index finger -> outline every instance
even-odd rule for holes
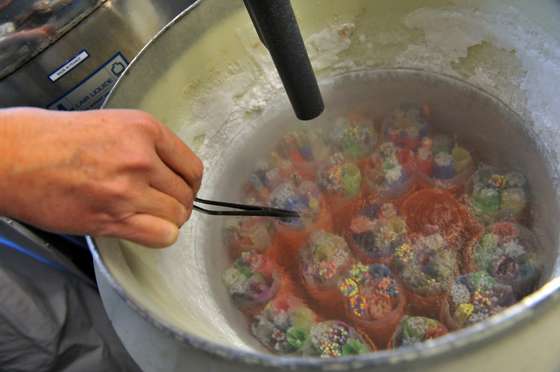
[[[189,184],[195,195],[200,189],[203,173],[203,163],[186,144],[183,143],[173,132],[163,125],[161,125],[162,129],[161,135],[156,142],[156,151],[158,155],[166,165],[185,180]]]

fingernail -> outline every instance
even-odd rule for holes
[[[173,244],[177,241],[179,233],[179,230],[177,226],[170,224],[170,228],[168,229],[167,230],[166,245],[169,246]]]
[[[188,220],[189,216],[189,210],[185,207],[183,205],[183,217],[182,221],[181,226]]]

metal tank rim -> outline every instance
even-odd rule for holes
[[[468,347],[487,341],[494,337],[504,336],[506,332],[536,316],[539,311],[560,298],[560,276],[550,280],[538,290],[508,309],[486,320],[465,329],[453,332],[440,338],[409,347],[400,348],[395,351],[381,351],[363,355],[333,359],[325,359],[306,357],[279,356],[251,351],[244,351],[222,345],[194,335],[176,327],[139,304],[113,276],[100,253],[94,237],[88,236],[87,242],[95,263],[110,285],[129,307],[153,326],[184,344],[213,356],[229,361],[258,366],[293,369],[297,368],[328,369],[339,369],[354,370],[369,367],[398,365],[396,364],[423,361],[452,352],[466,351]],[[119,87],[122,80],[126,78],[135,67],[136,63],[157,40],[173,26],[196,9],[203,0],[198,0],[177,16],[150,40],[133,60],[111,90],[102,107],[107,107],[113,94]],[[511,111],[509,107],[499,99],[481,89],[467,82],[445,74],[438,74],[418,69],[404,68],[378,69],[374,71],[380,72],[384,70],[390,72],[405,71],[423,73],[440,76],[469,86],[487,96],[498,105]]]
[[[379,351],[374,353],[350,357],[343,357],[335,359],[325,359],[306,357],[296,357],[280,356],[250,351],[243,351],[222,345],[191,334],[176,327],[139,304],[112,275],[99,251],[94,238],[88,235],[87,242],[95,263],[110,285],[128,306],[153,326],[184,344],[200,350],[215,357],[219,357],[229,361],[262,366],[280,368],[312,368],[321,369],[331,367],[344,367],[349,370],[378,366],[388,366],[401,363],[425,360],[443,355],[453,351],[462,351],[481,342],[486,341],[493,337],[503,336],[506,332],[535,316],[539,311],[560,298],[560,278],[555,278],[517,304],[498,314],[484,321],[465,329],[453,332],[445,336],[413,346],[400,348],[395,351]]]

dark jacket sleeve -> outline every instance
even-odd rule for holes
[[[95,288],[64,272],[58,271],[0,246],[0,372],[41,372],[45,371],[68,372],[126,371],[137,372],[138,368],[125,351],[106,316],[99,296]]]

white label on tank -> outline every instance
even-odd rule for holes
[[[121,53],[117,53],[108,61],[99,67],[91,74],[64,95],[46,107],[49,109],[66,111],[81,110],[86,110],[100,108],[111,89],[125,69],[129,63]]]
[[[82,50],[82,51],[72,58],[66,62],[59,68],[55,71],[49,75],[49,79],[53,82],[55,82],[71,71],[75,68],[82,62],[86,60],[89,56],[86,50]]]

